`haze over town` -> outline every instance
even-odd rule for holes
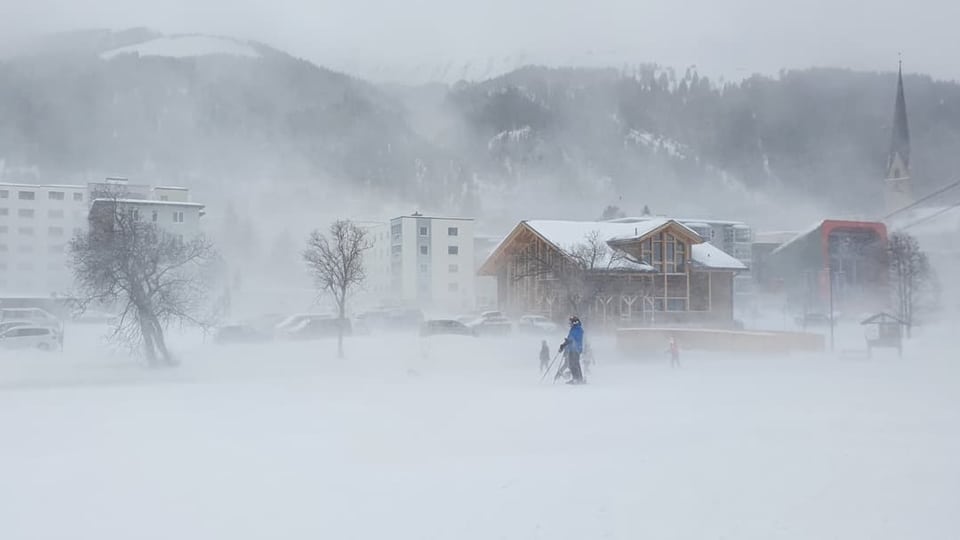
[[[0,537],[5,539],[536,538],[954,539],[960,536],[960,369],[953,346],[960,324],[960,93],[956,2],[754,2],[502,1],[332,2],[0,0],[0,464]]]

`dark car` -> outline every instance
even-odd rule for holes
[[[289,339],[304,340],[337,337],[342,327],[344,336],[348,336],[352,334],[352,325],[350,319],[331,318],[313,318],[302,321],[301,323],[287,330],[286,334]]]
[[[473,330],[457,320],[428,320],[421,325],[420,336],[447,335],[460,335],[475,336],[476,334]]]
[[[248,343],[255,343],[264,342],[271,339],[271,335],[256,328],[250,325],[239,324],[229,325],[218,328],[213,340],[219,344]]]

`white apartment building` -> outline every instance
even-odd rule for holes
[[[155,187],[129,184],[124,179],[109,179],[104,182],[96,182],[85,185],[37,185],[0,183],[0,297],[9,295],[46,297],[69,292],[74,282],[68,263],[68,244],[73,236],[86,229],[88,215],[94,205],[102,203],[104,197],[129,205],[144,219],[153,221],[166,230],[185,236],[199,234],[204,205],[190,202],[188,189],[175,187]]]
[[[65,291],[72,285],[72,277],[67,267],[68,243],[77,231],[85,227],[89,201],[86,187],[78,185],[34,185],[10,183],[0,183],[0,294],[12,294],[36,296],[48,296],[52,293]]]
[[[422,309],[458,313],[474,309],[476,302],[476,288],[474,245],[474,220],[470,218],[433,217],[414,214],[391,219],[389,224],[376,224],[367,227],[372,246],[367,255],[367,290],[375,295],[384,304],[416,306]]]

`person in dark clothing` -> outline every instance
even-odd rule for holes
[[[572,377],[568,384],[582,384],[584,381],[580,363],[580,356],[583,351],[584,333],[581,322],[576,316],[571,316],[569,320],[570,324],[570,331],[560,347],[560,352],[567,352],[567,366],[571,373]]]
[[[671,337],[669,340],[668,349],[670,356],[670,364],[672,368],[674,367],[678,368],[681,367],[679,356],[679,347],[675,338]]]
[[[550,352],[548,344],[546,340],[543,339],[539,355],[540,363],[540,371],[542,372],[546,371],[549,367],[550,361]]]

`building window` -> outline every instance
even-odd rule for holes
[[[458,255],[459,253],[459,247],[457,246],[448,246],[448,255]]]
[[[59,209],[55,210],[48,210],[48,218],[53,219],[60,219],[64,218],[64,211]]]
[[[400,255],[402,250],[402,246],[400,245],[395,245],[391,246],[391,254],[395,256]]]
[[[448,272],[454,274],[459,272],[459,266],[456,264],[450,264],[448,267]]]
[[[19,227],[18,229],[18,233],[22,235],[28,236],[32,236],[34,235],[34,231],[33,227]]]
[[[8,233],[8,226],[4,225],[0,225],[0,234],[4,234]]]
[[[420,227],[419,230],[419,235],[423,237],[428,236],[428,228],[426,227]]]
[[[63,227],[52,226],[48,228],[48,235],[55,237],[61,237],[64,235],[64,231]]]
[[[73,200],[78,202],[83,200],[83,194],[78,192],[73,194]]]
[[[158,212],[155,210],[152,211],[152,217],[151,215],[152,222],[157,222],[158,220]]]
[[[447,233],[448,231],[448,236],[458,236],[459,232],[458,228],[456,227],[449,227]]]
[[[140,213],[138,208],[133,208],[130,213],[131,216],[134,221],[140,221]]]
[[[0,244],[0,252],[7,252],[8,250],[8,246],[5,244]]]
[[[22,262],[24,263],[19,263],[17,266],[17,270],[22,271],[32,271],[34,268],[33,264],[28,262]]]
[[[9,197],[9,191],[7,190],[0,190],[0,199],[8,199]]]
[[[423,245],[425,246],[420,246],[420,254],[423,255],[427,255],[428,253],[428,246],[427,246]]]
[[[35,192],[29,191],[19,191],[18,194],[18,198],[21,200],[35,200]]]
[[[33,209],[19,209],[18,212],[18,217],[23,218],[31,219],[34,218],[35,213]]]
[[[428,272],[428,265],[426,264],[420,264],[419,267],[420,273],[425,274]]]
[[[7,208],[0,208],[0,216],[5,216],[9,215],[9,209]]]
[[[29,254],[29,253],[33,253],[34,250],[32,245],[20,245],[18,248],[18,253]]]
[[[62,244],[58,244],[60,245],[52,245],[48,247],[48,252],[52,254],[60,254],[66,251],[66,245]]]
[[[686,311],[686,307],[687,303],[686,299],[669,298],[667,301],[667,311]]]
[[[184,221],[184,213],[181,211],[175,211],[173,214],[173,222],[176,223],[183,223]]]
[[[161,195],[160,197],[160,201],[168,201],[168,196],[166,195]]]
[[[56,200],[60,201],[64,200],[65,196],[64,192],[56,191],[52,191],[48,192],[48,199],[51,200]]]
[[[452,283],[448,283],[448,291],[451,292],[458,292],[459,290],[459,284],[455,282],[450,282]]]

